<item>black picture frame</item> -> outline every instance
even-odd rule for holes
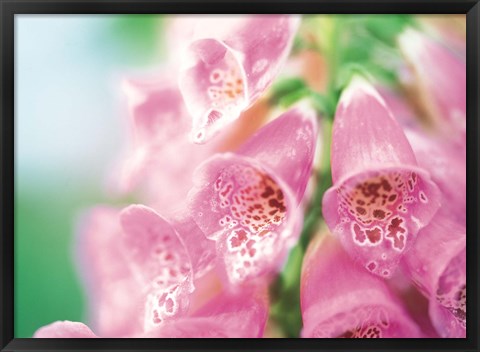
[[[245,0],[236,2],[223,0],[194,1],[190,0],[125,0],[119,1],[103,0],[0,0],[1,32],[1,130],[0,157],[1,165],[0,182],[1,186],[0,221],[1,225],[0,260],[1,283],[0,300],[0,351],[210,351],[239,351],[243,350],[286,351],[352,351],[356,350],[407,351],[479,351],[479,345],[479,266],[478,253],[480,253],[478,210],[479,206],[479,123],[479,62],[480,6],[477,0],[444,0],[428,1],[398,0],[394,1],[384,0],[357,1],[353,0]],[[28,339],[14,338],[14,174],[14,145],[15,141],[14,116],[14,16],[18,14],[153,14],[207,13],[216,14],[228,13],[237,14],[263,13],[338,14],[352,13],[369,14],[403,13],[408,14],[466,14],[467,22],[467,220],[467,275],[468,279],[467,324],[467,339],[271,339],[47,339]]]

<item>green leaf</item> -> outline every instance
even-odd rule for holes
[[[298,101],[310,95],[311,90],[307,87],[306,87],[299,89],[292,92],[282,97],[278,100],[278,103],[281,107],[286,108],[290,107],[292,105]]]
[[[333,118],[335,113],[336,103],[335,104],[336,98],[331,95],[323,95],[317,92],[312,91],[310,97],[311,97],[313,106],[320,114],[329,118]]]
[[[271,96],[270,100],[272,104],[276,104],[285,96],[296,92],[297,91],[305,89],[307,87],[306,83],[303,79],[295,77],[290,77],[288,78],[282,78],[277,80],[273,85],[271,89]]]
[[[335,82],[335,86],[337,90],[342,91],[349,83],[353,76],[360,75],[366,77],[370,82],[373,78],[370,72],[366,66],[362,64],[358,63],[350,63],[343,66],[342,67],[337,78]]]
[[[377,38],[386,44],[391,46],[395,46],[396,42],[396,37],[408,26],[414,24],[414,18],[410,15],[369,15],[365,24],[366,29],[371,33]]]

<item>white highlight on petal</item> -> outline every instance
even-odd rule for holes
[[[394,118],[383,98],[371,84],[364,78],[360,76],[354,76],[349,83],[347,88],[343,92],[340,99],[342,105],[346,108],[355,100],[366,96],[372,96],[388,110],[391,118],[394,119]]]

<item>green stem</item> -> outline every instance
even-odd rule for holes
[[[340,26],[339,21],[342,19],[338,16],[333,16],[332,21],[332,25],[327,52],[325,54],[327,60],[329,72],[329,76],[327,96],[331,97],[335,93],[336,85],[336,77],[338,76],[339,66],[340,61],[341,63],[340,38]]]
[[[332,28],[330,41],[326,55],[329,64],[330,74],[327,95],[327,100],[333,103],[333,109],[329,109],[327,116],[323,111],[323,117],[320,122],[323,133],[321,140],[322,149],[317,164],[319,169],[315,173],[315,189],[305,213],[306,213],[304,224],[298,243],[291,251],[284,269],[271,287],[271,293],[272,303],[270,311],[270,317],[282,330],[285,337],[291,338],[300,336],[302,325],[302,320],[300,302],[300,284],[303,259],[311,239],[316,232],[322,219],[322,201],[325,191],[331,186],[330,151],[333,115],[338,98],[335,81],[340,53],[337,47],[338,29],[337,19],[335,19]]]

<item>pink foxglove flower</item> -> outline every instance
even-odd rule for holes
[[[199,227],[208,238],[216,241],[219,264],[229,283],[239,284],[276,271],[282,263],[288,251],[295,242],[301,229],[302,215],[299,207],[312,171],[313,159],[316,147],[317,131],[316,114],[311,108],[297,107],[285,113],[264,127],[239,148],[236,154],[229,153],[219,154],[209,159],[196,170],[195,177],[195,186],[189,194],[189,204],[190,214]]]
[[[419,330],[397,298],[388,287],[384,280],[368,273],[364,268],[353,261],[334,237],[328,234],[315,239],[310,245],[303,263],[301,283],[301,303],[303,322],[304,327],[302,333],[302,337],[327,338],[353,338],[420,337]]]
[[[415,284],[430,301],[429,310],[432,323],[441,337],[465,337],[466,317],[466,244],[465,227],[458,224],[439,213],[430,224],[419,232],[418,238],[413,247],[405,256],[403,262],[406,271]]]
[[[370,272],[383,277],[391,277],[402,256],[411,247],[419,230],[430,222],[439,206],[439,191],[426,172],[419,168],[412,150],[400,126],[394,118],[383,100],[372,86],[360,78],[355,78],[342,94],[337,110],[333,126],[331,160],[333,187],[326,192],[323,201],[323,215],[333,234],[338,236],[347,252]]]
[[[448,136],[452,136],[452,131],[456,132],[453,137],[457,142],[465,142],[466,116],[466,64],[464,60],[436,41],[417,31],[410,29],[404,32],[399,38],[400,48],[412,67],[415,74],[415,84],[418,88],[418,92],[425,109],[437,128]]]
[[[183,53],[180,75],[180,89],[193,120],[192,138],[195,143],[202,143],[208,140],[225,126],[238,118],[241,112],[250,106],[268,87],[286,60],[291,48],[300,18],[292,15],[253,15],[251,16],[224,16],[220,17],[204,16],[196,18],[191,40]]]
[[[98,334],[105,337],[116,336],[127,336],[156,328],[165,321],[185,313],[188,308],[188,297],[193,288],[191,263],[186,249],[174,228],[165,220],[148,207],[133,205],[119,213],[112,209],[98,208],[92,211],[89,222],[80,237],[81,244],[80,253],[84,272],[92,304],[91,317],[93,325]]]

